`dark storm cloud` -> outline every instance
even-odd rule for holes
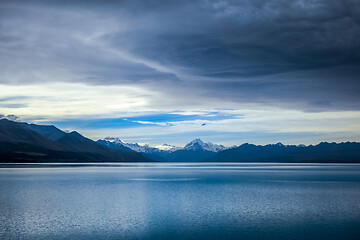
[[[287,1],[203,1],[174,7],[170,10],[148,9],[148,5],[142,12],[132,16],[141,19],[141,26],[130,31],[125,35],[114,35],[113,44],[125,45],[134,52],[149,59],[155,57],[165,65],[185,67],[192,73],[198,75],[216,77],[246,77],[309,69],[326,68],[347,65],[354,65],[359,63],[359,45],[358,40],[360,36],[359,26],[360,16],[359,4],[355,1]]]
[[[117,84],[145,82],[147,87],[170,93],[173,98],[184,96],[181,90],[174,94],[172,82],[186,86],[195,103],[202,96],[242,103],[258,103],[308,111],[349,110],[360,110],[360,85],[359,81],[360,49],[360,2],[355,0],[289,0],[267,1],[259,0],[237,1],[66,1],[4,2],[0,17],[2,21],[0,39],[2,56],[0,60],[8,67],[0,74],[13,83],[39,79],[38,71],[49,72],[45,77],[64,74],[63,81],[82,81],[94,84]],[[30,76],[7,77],[18,68],[28,70]],[[66,77],[66,71],[72,71],[73,75]],[[166,80],[167,84],[158,83]]]
[[[351,110],[360,109],[360,95],[358,94],[360,89],[360,82],[356,76],[360,76],[360,70],[356,70],[351,67],[339,67],[340,68],[314,70],[301,72],[294,72],[278,74],[266,76],[258,76],[245,81],[224,81],[220,82],[216,81],[208,82],[208,90],[205,95],[211,95],[234,100],[240,102],[247,102],[250,98],[253,102],[265,105],[271,103],[270,105],[288,108],[302,109],[303,111],[316,112],[330,110]]]

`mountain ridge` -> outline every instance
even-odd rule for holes
[[[206,143],[198,138],[193,140],[187,144],[183,147],[178,147],[172,146],[168,144],[164,144],[156,147],[152,147],[148,145],[140,145],[136,143],[126,143],[118,138],[114,138],[109,137],[96,141],[101,144],[102,144],[111,148],[116,148],[121,149],[127,147],[134,151],[141,153],[145,156],[150,158],[155,161],[178,162],[189,162],[202,161],[203,159],[211,157],[220,151],[226,149],[224,146],[211,143],[210,142]],[[169,147],[167,148],[162,148],[162,146]]]
[[[250,144],[246,143],[234,148],[228,149],[220,152],[212,157],[204,160],[207,162],[264,162],[311,163],[309,162],[316,163],[360,163],[360,143],[356,142],[343,142],[339,143],[331,142],[332,143],[324,142],[320,142],[319,144],[306,146],[302,145],[284,145],[280,143],[275,144],[259,145]]]
[[[360,162],[360,143],[354,142],[346,142],[336,143],[320,142],[319,144],[307,146],[303,144],[293,145],[287,145],[280,142],[272,144],[261,145],[257,145],[249,143],[245,143],[238,146],[228,147],[211,143],[206,143],[198,138],[191,141],[182,148],[179,147],[176,151],[168,151],[150,147],[146,145],[146,149],[152,149],[153,151],[147,151],[146,156],[158,161],[177,162],[288,162],[320,162]],[[119,143],[124,144],[120,139]],[[139,146],[138,144],[132,144]]]
[[[17,122],[4,119],[0,119],[0,162],[45,162],[54,161],[56,162],[60,160],[66,162],[145,162],[152,161],[138,153],[125,151],[117,149],[109,149],[104,146],[84,137],[76,131],[67,133],[51,125],[42,125],[30,124],[23,122]]]
[[[146,162],[150,161],[173,162],[261,162],[308,163],[312,162],[317,163],[360,163],[360,142],[347,142],[337,143],[321,142],[315,145],[285,145],[280,142],[274,144],[258,145],[247,143],[229,148],[209,142],[207,144],[198,138],[191,141],[183,147],[177,147],[165,144],[154,147],[132,143],[126,143],[117,138],[106,138],[96,142],[75,131],[65,132],[52,125],[40,125],[23,122],[17,122],[5,119],[0,119],[0,162],[105,162]]]

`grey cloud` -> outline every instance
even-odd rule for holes
[[[252,99],[252,102],[264,105],[294,109],[299,109],[309,112],[314,112],[338,110],[356,110],[360,109],[360,97],[358,93],[360,89],[360,81],[345,75],[348,74],[352,76],[360,75],[360,71],[352,68],[338,68],[334,69],[328,69],[288,73],[276,74],[264,77],[255,77],[251,79],[245,79],[242,81],[226,81],[218,82],[214,81],[209,84],[208,92],[204,95],[212,95],[239,102],[251,102],[247,99]]]
[[[189,6],[176,8],[165,13],[161,12],[146,12],[145,16],[136,16],[142,24],[140,30],[135,28],[124,35],[120,34],[113,39],[113,44],[125,45],[137,54],[150,58],[155,56],[165,64],[185,67],[191,69],[193,73],[201,75],[218,77],[217,72],[230,76],[248,76],[268,74],[298,70],[329,67],[341,65],[359,63],[359,56],[355,50],[359,50],[359,45],[357,40],[360,36],[359,19],[360,12],[356,8],[359,4],[354,1],[275,1],[211,1],[194,3],[190,11]]]
[[[6,104],[0,103],[0,107],[11,108],[22,108],[28,106],[28,104],[14,103],[8,103]]]
[[[176,76],[171,73],[159,71],[141,62],[137,62],[122,56],[120,52],[106,46],[101,41],[97,41],[97,37],[108,31],[115,31],[111,28],[117,28],[114,18],[104,18],[103,13],[98,13],[84,9],[80,11],[64,8],[52,8],[46,5],[34,6],[29,6],[22,4],[4,4],[1,11],[7,13],[0,16],[2,20],[0,38],[0,50],[2,54],[0,61],[3,67],[0,73],[2,83],[26,83],[48,81],[82,81],[97,84],[107,84],[126,83],[150,79],[157,80],[169,79],[176,80]],[[110,27],[111,23],[116,25]]]
[[[226,99],[231,102],[252,103],[299,109],[306,111],[359,110],[360,75],[357,69],[360,63],[360,3],[355,0],[289,0],[269,1],[261,0],[225,1],[62,1],[4,2],[1,18],[0,49],[2,55],[0,62],[4,67],[0,72],[1,81],[19,84],[30,81],[78,81],[93,84],[138,84],[161,91],[170,98],[181,99],[185,95],[196,104],[202,98],[211,98],[215,101]],[[178,91],[178,86],[182,86],[184,91]]]

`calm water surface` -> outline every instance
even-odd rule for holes
[[[1,165],[0,172],[0,239],[360,239],[360,165],[342,164],[174,164],[98,164],[62,166],[58,164],[50,165],[37,165],[30,167],[22,165],[12,169],[10,165]]]

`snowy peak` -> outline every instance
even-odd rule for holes
[[[104,145],[110,145],[107,143],[111,143],[119,147],[125,147],[130,149],[136,152],[146,153],[150,153],[158,149],[148,146],[150,145],[144,144],[146,145],[141,145],[137,143],[126,143],[121,140],[122,139],[111,137],[107,137],[103,140],[99,140],[98,142],[103,144]],[[106,142],[103,142],[104,141]]]
[[[206,143],[205,143],[200,139],[195,139],[193,140],[184,147],[184,149],[189,149],[200,148],[204,148],[206,147]]]
[[[112,143],[119,144],[123,144],[121,145],[125,144],[121,139],[112,137],[108,137],[104,138],[104,140]]]
[[[187,144],[184,148],[186,150],[204,150],[208,151],[215,152],[221,151],[226,149],[224,146],[211,143],[210,142],[206,143],[204,142],[200,139],[194,139],[194,140]]]
[[[133,143],[125,143],[124,145],[133,150],[137,152],[149,153],[153,151],[155,149],[146,144],[145,145],[141,145],[137,143],[131,144]]]
[[[164,143],[164,144],[156,146],[155,147],[155,148],[160,150],[163,151],[167,151],[171,152],[181,149],[181,148],[168,144]]]
[[[273,145],[275,146],[282,147],[286,146],[284,145],[280,142],[277,143]]]
[[[213,152],[218,152],[227,149],[224,146],[211,143],[210,142],[206,143],[199,139],[194,139],[184,147],[178,147],[168,144],[164,143],[164,144],[152,147],[147,144],[130,143],[126,143],[118,138],[111,137],[107,137],[103,140],[98,140],[98,142],[109,147],[110,143],[114,147],[118,146],[119,147],[125,147],[137,152],[146,153],[153,153],[166,152],[170,153],[174,152],[178,150],[201,150]]]

